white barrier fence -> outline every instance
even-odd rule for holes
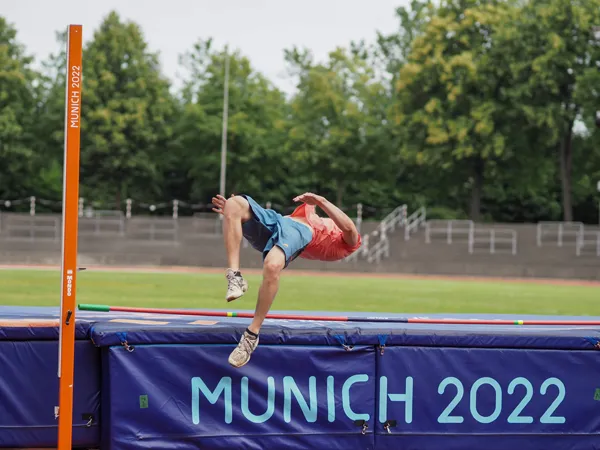
[[[407,205],[401,205],[396,208],[383,219],[375,230],[368,234],[362,235],[363,242],[360,249],[343,260],[347,262],[355,261],[359,258],[366,258],[368,262],[372,262],[379,263],[382,258],[389,258],[390,248],[388,233],[395,231],[396,229],[406,225],[407,221]]]
[[[13,240],[42,241],[51,241],[58,242],[61,235],[61,220],[57,217],[33,216],[25,215],[21,215],[0,222],[0,230],[4,236]]]
[[[129,234],[131,239],[144,241],[174,243],[178,243],[179,235],[179,222],[168,218],[154,218],[152,219],[133,219],[129,224]]]
[[[383,219],[377,228],[370,233],[362,236],[363,243],[360,249],[343,261],[354,261],[360,258],[364,258],[371,263],[378,263],[384,258],[390,258],[390,250],[389,233],[393,232],[398,228],[404,228],[404,239],[409,240],[411,234],[415,232],[426,223],[426,210],[423,206],[419,208],[409,216],[407,213],[407,205],[401,205],[395,209]]]
[[[369,248],[366,254],[366,258],[369,263],[378,263],[384,258],[389,258],[390,254],[390,246],[389,239],[386,235]]]
[[[508,228],[478,228],[472,220],[426,220],[426,211],[423,206],[407,216],[407,206],[402,204],[385,217],[374,231],[363,235],[363,244],[359,250],[343,261],[352,261],[360,258],[372,262],[379,263],[382,259],[390,257],[390,246],[389,234],[400,228],[404,228],[404,240],[409,240],[412,234],[422,227],[425,229],[425,242],[429,244],[437,237],[442,239],[446,244],[466,243],[470,254],[480,251],[485,251],[491,254],[506,253],[516,255],[518,248],[518,235],[515,230]],[[176,243],[180,237],[178,222],[166,217],[126,219],[124,213],[119,211],[103,211],[82,209],[79,227],[81,236],[128,236],[137,241],[162,242]],[[600,257],[600,231],[586,229],[582,222],[539,222],[536,227],[536,243],[538,247],[550,245],[554,246],[574,248],[577,256]],[[13,213],[8,216],[0,215],[0,235],[7,239],[37,241],[59,241],[61,233],[59,218],[44,214],[34,215]],[[211,235],[213,225],[195,222],[204,217],[199,214],[193,218],[193,232],[200,236]],[[220,229],[221,223],[217,218],[214,223],[215,227]],[[243,246],[247,248],[248,244],[244,239]]]
[[[592,255],[600,257],[600,231],[590,230],[585,230],[585,225],[581,222],[538,222],[537,227],[536,238],[538,247],[550,244],[560,247],[567,245],[573,245],[577,256]]]
[[[517,251],[517,234],[515,230],[509,229],[495,229],[474,229],[472,233],[469,236],[469,241],[468,245],[470,254],[473,254],[478,244],[484,244],[491,254],[510,252],[512,255],[516,255]]]
[[[448,245],[452,244],[458,241],[467,243],[469,253],[472,254],[479,248],[485,247],[490,254],[503,253],[510,253],[515,256],[517,252],[517,233],[514,229],[500,228],[491,228],[477,229],[474,222],[470,220],[431,220],[426,222],[425,227],[425,242],[430,245],[433,236],[442,236]]]
[[[580,241],[584,232],[584,224],[580,222],[556,222],[544,221],[537,224],[537,232],[536,234],[537,244],[540,248],[544,243],[544,238],[553,237],[549,242],[554,242],[561,248],[565,242],[569,243],[570,242],[576,243]]]
[[[425,207],[421,207],[407,217],[404,230],[405,231],[404,240],[410,240],[410,234],[416,231],[420,227],[426,224],[426,211]]]
[[[584,252],[587,254],[592,253],[596,256],[600,257],[600,231],[587,231],[583,230],[585,231],[580,235],[576,245],[576,255],[581,257]]]
[[[125,215],[120,211],[95,211],[84,214],[79,220],[79,236],[125,236],[126,222]]]
[[[431,243],[431,235],[445,235],[448,244],[453,244],[453,237],[466,236],[467,240],[474,230],[474,222],[470,220],[431,220],[426,222],[425,227],[425,240],[427,244]]]

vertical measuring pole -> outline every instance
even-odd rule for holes
[[[58,450],[71,450],[72,445],[74,368],[76,294],[77,259],[78,245],[80,139],[81,99],[82,77],[82,25],[69,25],[68,29],[65,110],[64,162],[63,181],[63,201],[62,208],[63,220],[62,241],[61,302],[58,375],[59,381],[59,406],[55,413],[58,417]]]

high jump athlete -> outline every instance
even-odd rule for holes
[[[302,203],[290,215],[284,216],[271,209],[265,209],[258,204],[248,195],[232,195],[228,200],[220,195],[213,197],[213,211],[223,215],[223,232],[228,262],[226,277],[228,284],[226,298],[228,302],[241,297],[248,290],[248,284],[240,272],[240,251],[242,236],[246,238],[252,247],[263,254],[263,278],[258,293],[258,298],[253,320],[243,334],[238,345],[227,359],[231,365],[238,368],[246,364],[259,343],[259,335],[260,329],[278,291],[280,274],[293,260],[299,257],[311,260],[334,261],[341,260],[356,251],[361,246],[361,237],[352,220],[340,209],[323,197],[312,193],[305,193],[294,198],[294,201]],[[329,218],[323,218],[316,214],[316,206],[320,207]]]

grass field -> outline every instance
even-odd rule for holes
[[[600,286],[550,285],[499,281],[419,280],[388,278],[294,275],[290,270],[282,278],[280,290],[273,309],[287,310],[402,312],[413,313],[491,313],[565,315],[600,315]],[[246,296],[228,305],[224,299],[226,284],[223,274],[181,273],[156,273],[89,271],[78,274],[77,303],[94,303],[150,307],[223,308],[234,310],[253,309],[260,280],[258,275],[245,275],[251,286]],[[59,304],[60,278],[58,270],[0,270],[0,305],[46,306]]]

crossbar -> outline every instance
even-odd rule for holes
[[[370,316],[317,316],[297,314],[267,314],[266,319],[285,320],[296,320],[342,322],[378,322],[401,323],[470,325],[521,325],[525,326],[558,325],[600,326],[600,320],[542,320],[500,319],[477,319],[406,317]],[[108,312],[128,312],[152,314],[180,315],[191,316],[254,318],[254,313],[248,312],[235,312],[180,309],[153,308],[102,305],[92,304],[81,304],[77,307],[83,311]]]

